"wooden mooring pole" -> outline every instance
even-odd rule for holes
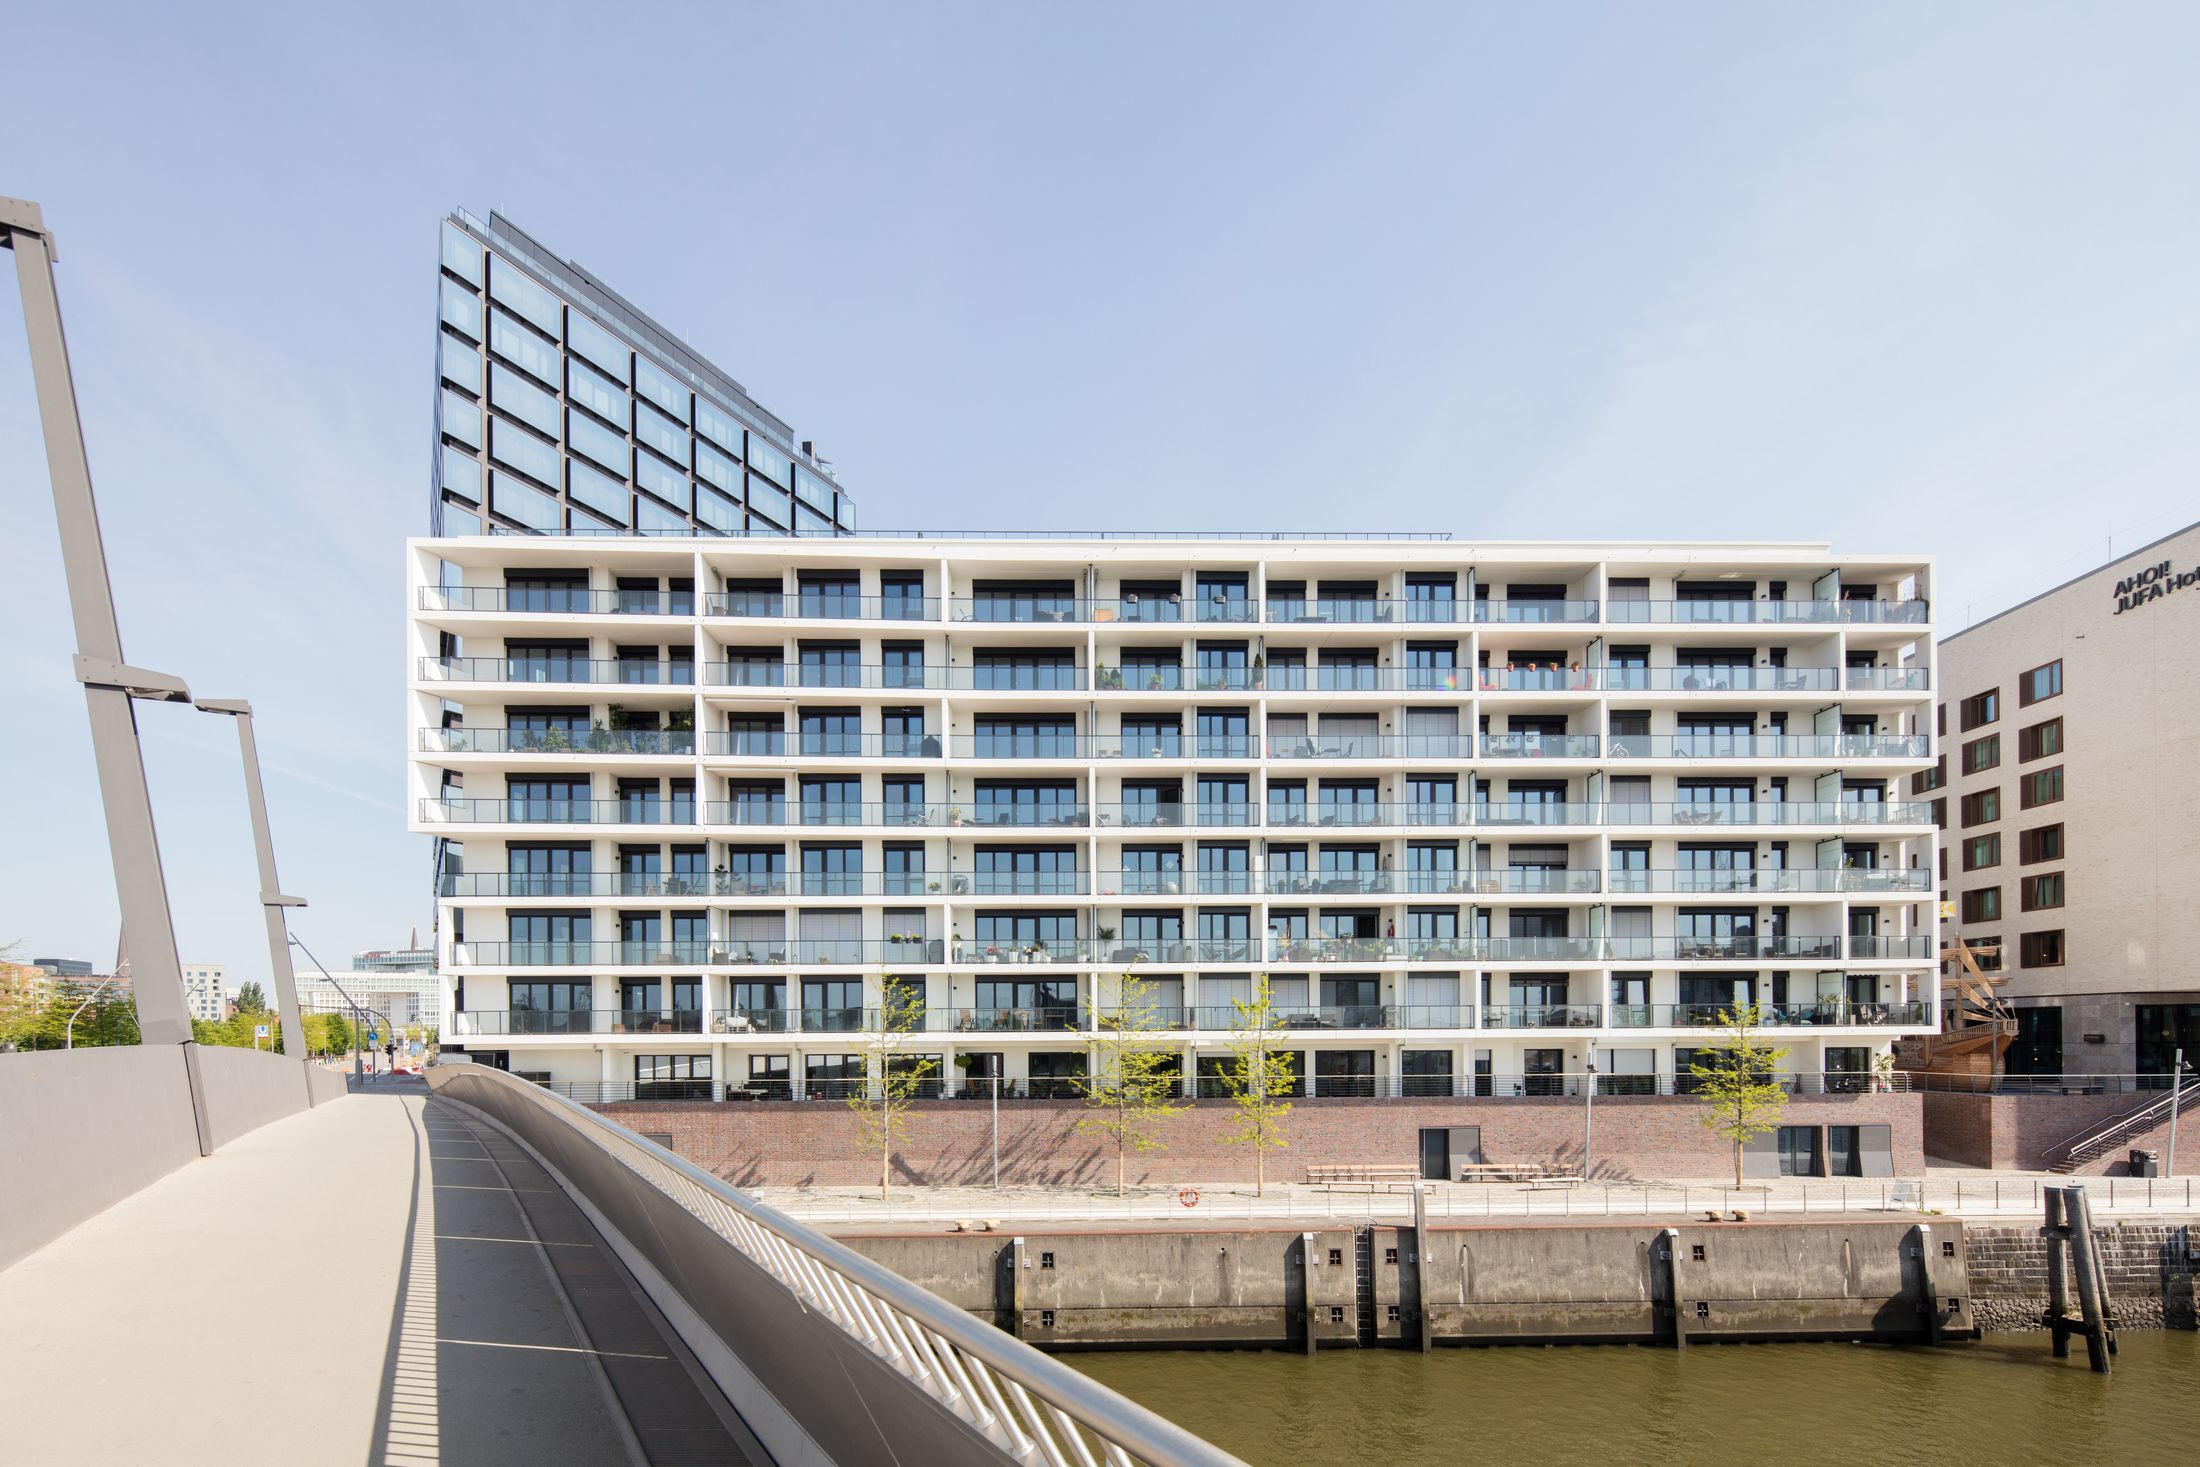
[[[2085,1335],[2090,1369],[2106,1376],[2111,1370],[2106,1309],[2094,1238],[2091,1231],[2085,1191],[2082,1186],[2065,1187],[2066,1229],[2078,1288],[2081,1316],[2079,1329]]]
[[[2068,1239],[2064,1224],[2063,1195],[2060,1188],[2050,1187],[2044,1191],[2044,1223],[2041,1234],[2045,1241],[2048,1305],[2043,1320],[2052,1337],[2052,1354],[2055,1359],[2067,1359],[2070,1352],[2069,1344]]]

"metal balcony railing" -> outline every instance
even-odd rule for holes
[[[418,608],[427,611],[497,612],[511,614],[584,614],[686,616],[693,614],[694,598],[691,591],[599,590],[557,587],[524,588],[456,586],[419,588]]]
[[[580,657],[421,657],[418,676],[427,682],[634,686],[692,686],[695,680],[694,663],[686,660],[601,659]]]

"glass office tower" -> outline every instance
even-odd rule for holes
[[[441,224],[434,463],[430,526],[433,535],[528,534],[687,536],[836,536],[854,532],[856,505],[788,425],[756,404],[738,384],[577,265],[561,260],[494,212],[486,225],[459,210]]]

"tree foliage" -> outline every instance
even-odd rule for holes
[[[1786,1058],[1790,1050],[1765,1043],[1762,1033],[1764,1013],[1755,1002],[1718,1012],[1719,1042],[1697,1050],[1689,1069],[1694,1091],[1705,1107],[1699,1118],[1705,1129],[1731,1142],[1736,1187],[1742,1184],[1743,1150],[1747,1139],[1772,1131],[1779,1125],[1788,1096],[1776,1073],[1778,1062]]]
[[[240,987],[235,1004],[236,1012],[241,1015],[255,1015],[270,1012],[262,985],[255,981],[246,981]]]
[[[880,1151],[881,1169],[880,1200],[888,1198],[893,1151],[903,1138],[909,1105],[936,1085],[936,1060],[912,1058],[904,1053],[909,1038],[923,1023],[924,998],[921,986],[883,977],[880,1005],[869,1014],[869,1074],[844,1100],[857,1118],[865,1146]]]
[[[1257,1196],[1265,1194],[1265,1151],[1288,1147],[1284,1123],[1292,1107],[1288,1097],[1296,1083],[1293,1052],[1278,1047],[1280,1027],[1273,1008],[1268,976],[1264,973],[1258,977],[1250,1000],[1234,1000],[1230,1055],[1221,1076],[1236,1110],[1234,1129],[1219,1138],[1227,1144],[1249,1145],[1254,1150]]]
[[[1075,1123],[1075,1132],[1105,1137],[1115,1145],[1117,1196],[1126,1195],[1127,1156],[1161,1148],[1158,1132],[1167,1121],[1189,1107],[1176,1101],[1181,1073],[1181,1051],[1159,1035],[1165,1024],[1154,1002],[1154,985],[1127,971],[1119,978],[1119,1003],[1113,1015],[1100,1023],[1101,1038],[1094,1044],[1095,1072],[1079,1082],[1088,1112]]]

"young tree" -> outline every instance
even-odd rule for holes
[[[246,981],[240,987],[235,1006],[239,1014],[256,1014],[269,1012],[262,987],[257,981]]]
[[[887,977],[881,983],[881,1003],[865,1026],[870,1040],[871,1072],[844,1101],[857,1116],[864,1144],[881,1151],[881,1201],[888,1199],[892,1155],[905,1130],[906,1111],[922,1095],[936,1067],[936,1061],[904,1054],[909,1038],[923,1023],[925,1006],[922,985]]]
[[[1736,1187],[1741,1186],[1743,1149],[1747,1139],[1776,1129],[1784,1111],[1788,1093],[1775,1074],[1777,1065],[1790,1051],[1768,1045],[1761,1034],[1764,1013],[1756,1003],[1719,1011],[1720,1042],[1698,1050],[1689,1068],[1695,1092],[1706,1105],[1699,1122],[1708,1130],[1731,1142]]]
[[[1265,1196],[1265,1151],[1288,1146],[1283,1124],[1292,1107],[1287,1097],[1295,1083],[1293,1053],[1277,1047],[1279,1026],[1274,1016],[1268,976],[1258,975],[1251,1000],[1233,1000],[1231,1054],[1221,1077],[1236,1108],[1236,1128],[1221,1138],[1225,1143],[1251,1145],[1255,1156],[1256,1196]]]
[[[1075,1123],[1075,1132],[1103,1136],[1115,1144],[1117,1196],[1125,1196],[1127,1155],[1159,1149],[1158,1129],[1188,1107],[1175,1101],[1181,1070],[1181,1051],[1159,1036],[1167,1021],[1155,1006],[1153,985],[1128,971],[1121,975],[1117,1010],[1099,1025],[1101,1037],[1094,1046],[1096,1073],[1078,1082],[1089,1112]]]

